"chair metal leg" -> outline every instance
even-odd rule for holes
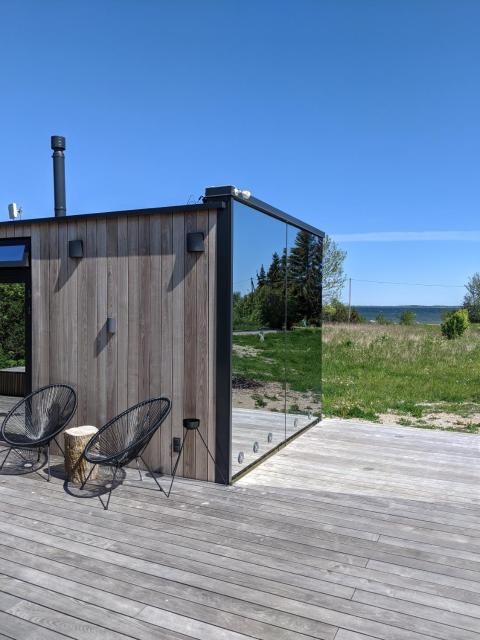
[[[80,489],[83,490],[91,475],[94,469],[97,465],[95,463],[91,468],[86,478],[85,479],[82,483]]]
[[[136,460],[137,469],[139,473],[140,479],[140,481],[143,481],[143,479],[141,471],[138,460],[138,456],[135,460]],[[143,462],[143,457],[142,460]],[[141,455],[140,456],[141,458]]]
[[[63,456],[65,457],[65,453],[63,449],[60,445],[55,436],[54,439],[54,440],[57,445],[59,448]]]
[[[8,452],[5,457],[0,466],[0,471],[2,470],[4,465],[8,458],[12,450],[12,448],[10,448],[9,447]],[[3,450],[6,451],[6,449]]]
[[[227,485],[228,484],[225,478],[223,473],[209,449],[206,442],[203,437],[199,430],[197,430],[197,432],[201,439],[206,449],[209,456],[213,462],[215,467],[218,471],[225,485]]]
[[[161,492],[165,493],[164,489],[162,488],[152,470],[148,464],[146,462],[141,454],[140,453],[140,458],[147,468],[148,471],[153,478],[158,487]]]
[[[117,473],[119,468],[118,465],[115,468],[108,497],[106,505],[103,509],[108,510],[110,499]]]
[[[47,482],[50,482],[51,478],[50,467],[50,443],[48,443],[47,446],[47,465],[48,469],[47,474]]]

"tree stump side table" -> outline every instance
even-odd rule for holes
[[[74,484],[81,484],[87,477],[93,465],[88,462],[82,455],[86,445],[89,441],[98,431],[96,427],[88,425],[73,427],[64,431],[65,457],[64,463],[67,480]],[[90,480],[96,480],[98,473],[98,465],[90,476]]]

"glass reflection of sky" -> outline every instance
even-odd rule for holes
[[[272,259],[272,255],[276,251],[280,256],[286,245],[286,224],[241,203],[235,202],[234,207],[234,260],[233,291],[245,294],[251,290],[251,278],[257,284],[256,275],[262,264],[267,272]]]
[[[23,260],[24,252],[25,248],[23,244],[17,245],[0,245],[0,264],[3,262],[18,262]]]

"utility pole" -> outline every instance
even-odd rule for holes
[[[348,306],[348,323],[350,323],[351,319],[351,294],[352,280],[353,279],[349,278],[349,287]]]

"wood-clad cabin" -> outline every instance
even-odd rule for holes
[[[0,282],[25,282],[27,302],[25,392],[53,383],[68,383],[76,389],[79,407],[70,426],[87,424],[100,426],[125,409],[144,399],[164,395],[172,399],[172,411],[146,450],[147,461],[155,469],[169,474],[176,459],[172,440],[183,436],[182,419],[195,417],[201,420],[201,432],[226,477],[231,480],[232,404],[232,327],[233,203],[243,199],[233,187],[207,189],[203,204],[115,212],[75,215],[0,222],[0,248],[7,244],[24,245],[27,260],[18,267],[0,268]],[[197,438],[188,438],[179,468],[179,475],[202,480],[221,481],[206,451]],[[274,218],[302,227],[303,223],[251,197],[248,205]]]
[[[71,384],[78,394],[78,407],[71,426],[89,424],[100,426],[127,407],[150,397],[165,395],[172,399],[172,412],[147,449],[148,462],[168,473],[172,462],[172,437],[182,436],[182,417],[199,417],[205,440],[215,449],[215,266],[217,209],[204,205],[185,207],[63,217],[0,223],[0,240],[10,238],[28,241],[30,257],[28,269],[31,283],[31,348],[26,361],[28,387],[34,389],[50,383],[61,382]],[[196,447],[193,439],[188,440],[180,467],[183,476],[214,480],[214,471],[204,448]],[[204,252],[187,252],[186,239],[191,231],[204,234]],[[82,240],[83,258],[69,257],[69,241]],[[116,320],[115,334],[107,331],[107,318]]]

